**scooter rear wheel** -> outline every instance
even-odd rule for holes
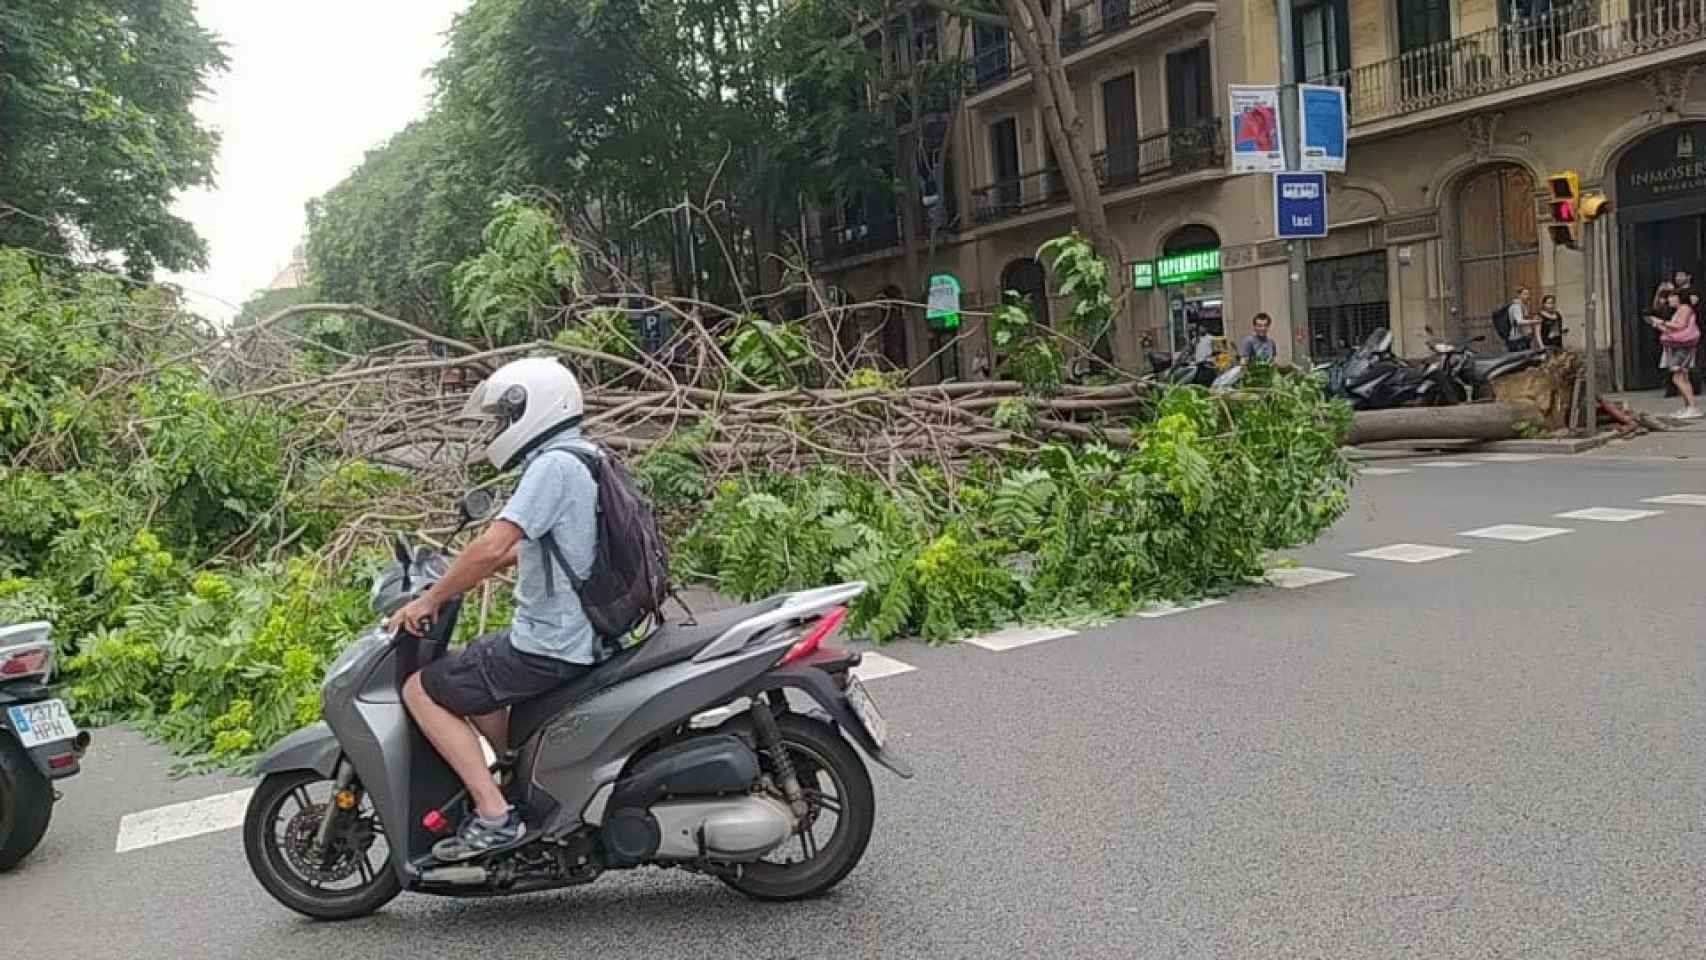
[[[12,869],[39,844],[49,824],[55,793],[50,782],[40,772],[19,744],[8,735],[0,735],[0,873]]]
[[[244,821],[244,847],[253,873],[264,888],[285,906],[317,920],[343,920],[367,915],[385,905],[401,891],[401,883],[387,855],[374,860],[373,848],[384,833],[366,795],[355,810],[343,814],[328,851],[318,858],[309,850],[326,804],[331,803],[334,784],[313,770],[299,770],[267,775],[252,795]]]
[[[739,876],[725,877],[724,882],[741,893],[759,900],[790,901],[820,896],[841,881],[860,861],[873,831],[875,814],[873,786],[862,758],[830,723],[791,713],[778,719],[779,729],[811,808],[802,829],[771,854],[797,850],[803,855],[798,862],[777,863],[769,859],[743,865]],[[826,840],[819,845],[815,829],[827,813],[835,820]]]

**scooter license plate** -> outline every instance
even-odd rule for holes
[[[886,722],[871,697],[857,678],[849,678],[846,694],[850,706],[878,748],[885,745],[887,735]]]
[[[23,746],[27,748],[74,738],[79,732],[62,701],[54,699],[8,708],[7,714],[10,727],[18,736]]]

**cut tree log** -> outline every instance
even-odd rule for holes
[[[1438,439],[1504,440],[1519,437],[1519,422],[1539,424],[1542,416],[1532,405],[1517,403],[1478,403],[1438,407],[1417,407],[1357,412],[1344,442],[1350,445],[1393,440]]]

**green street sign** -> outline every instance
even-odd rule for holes
[[[1155,287],[1155,263],[1151,261],[1140,261],[1132,264],[1133,272],[1133,289],[1149,289]]]
[[[940,330],[956,330],[961,322],[960,305],[962,287],[956,277],[949,273],[939,273],[931,276],[927,282],[926,319],[929,328]]]
[[[1181,284],[1220,275],[1220,248],[1203,249],[1159,258],[1155,263],[1158,283],[1162,285]]]

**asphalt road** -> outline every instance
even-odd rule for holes
[[[895,644],[883,651],[916,669],[870,683],[899,745],[920,773],[907,783],[876,770],[880,823],[865,861],[831,896],[809,905],[752,904],[709,880],[656,871],[608,875],[594,886],[500,900],[452,902],[405,895],[374,918],[331,926],[304,922],[271,901],[250,878],[234,829],[115,854],[117,827],[125,814],[234,789],[240,780],[168,777],[164,754],[120,730],[100,732],[83,776],[69,782],[45,846],[21,871],[0,878],[0,940],[9,956],[236,958],[596,957],[605,958],[1411,957],[1706,957],[1706,715],[1701,633],[1706,506],[1642,503],[1658,495],[1706,494],[1706,464],[1609,454],[1518,463],[1415,457],[1379,461],[1359,486],[1352,512],[1321,542],[1292,555],[1305,566],[1355,575],[1296,589],[1250,588],[1215,606],[1124,622],[1008,651]],[[1419,564],[1351,555],[1400,543],[1469,551]],[[1464,536],[1460,533],[1503,523],[1571,530],[1525,543]],[[1554,517],[1591,506],[1664,512],[1621,523]]]

